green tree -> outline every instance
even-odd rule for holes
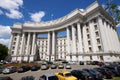
[[[119,11],[117,3],[112,3],[112,1],[110,0],[106,0],[107,4],[105,5],[107,5],[105,9],[112,17],[115,21],[115,24],[113,25],[116,25],[120,23],[120,9]]]
[[[8,48],[5,46],[1,44],[0,45],[0,60],[4,60],[7,56],[8,54]]]

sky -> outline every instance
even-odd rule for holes
[[[5,45],[7,46],[9,45],[9,41],[11,33],[11,29],[10,29],[13,25],[15,23],[20,23],[22,24],[28,21],[31,22],[43,22],[56,19],[62,17],[66,15],[75,9],[78,8],[82,10],[83,10],[88,6],[94,2],[96,0],[0,0],[0,43]],[[99,4],[100,5],[104,7],[106,6],[106,0],[98,0]],[[113,3],[117,3],[118,7],[119,10],[120,8],[120,0],[111,0],[112,2]],[[117,28],[119,36],[120,34],[120,26],[118,24]]]

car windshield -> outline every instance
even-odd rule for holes
[[[88,75],[90,74],[85,71],[81,71],[83,75]]]
[[[100,74],[99,73],[99,72],[95,70],[90,70],[94,73]]]
[[[59,79],[55,76],[52,76],[48,77],[48,80],[57,80]]]
[[[71,76],[71,73],[68,73],[63,76],[67,77]]]

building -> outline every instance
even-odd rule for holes
[[[29,62],[39,60],[46,60],[53,61],[59,59],[70,61],[107,61],[105,62],[112,61],[119,61],[120,59],[120,45],[116,29],[114,25],[114,21],[110,15],[96,2],[94,2],[83,11],[79,10],[81,9],[76,9],[65,16],[61,18],[58,19],[45,22],[26,22],[23,24],[14,24],[12,28],[12,32],[9,49],[9,53],[11,56],[11,61],[27,61]],[[63,36],[58,36],[58,33],[62,31],[64,31],[67,33]],[[37,36],[40,34],[47,34],[47,37],[41,37]]]

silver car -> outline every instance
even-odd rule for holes
[[[8,74],[11,73],[16,72],[17,68],[13,66],[9,66],[11,67],[8,67],[4,69],[3,69],[2,73],[4,74]]]
[[[46,64],[42,64],[41,66],[41,70],[46,70],[50,67]]]
[[[55,74],[51,73],[49,74],[45,74],[39,77],[41,78],[38,80],[59,80],[57,76]]]
[[[67,69],[71,69],[71,65],[70,64],[66,64],[65,68]]]

